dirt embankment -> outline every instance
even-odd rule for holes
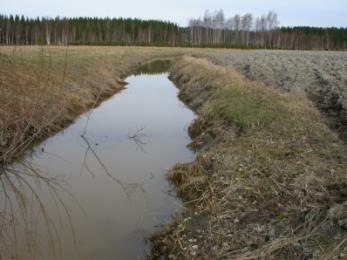
[[[243,74],[248,78],[264,82],[269,85],[288,92],[306,92],[308,96],[323,113],[326,116],[329,126],[338,131],[343,139],[347,142],[347,52],[298,51],[266,51],[262,50],[252,51],[225,51],[221,51],[212,53],[208,56],[220,63],[234,66]]]
[[[187,57],[178,62],[172,69],[171,77],[180,89],[180,97],[200,116],[188,129],[197,150],[197,159],[191,163],[178,165],[171,170],[168,178],[176,185],[178,194],[184,199],[187,210],[175,218],[153,237],[153,249],[151,257],[155,259],[255,259],[261,257],[265,259],[319,259],[347,256],[347,165],[340,140],[322,121],[319,111],[302,95],[283,93],[261,83],[249,80],[236,71],[226,66],[216,65],[204,59],[192,58]]]
[[[62,129],[82,113],[91,108],[123,88],[124,84],[122,79],[142,64],[154,59],[174,57],[180,53],[180,49],[116,47],[0,47],[0,165],[4,165],[11,161],[34,142]]]

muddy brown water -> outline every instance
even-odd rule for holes
[[[194,160],[194,153],[186,147],[190,140],[187,134],[187,127],[194,118],[194,113],[177,98],[178,90],[168,79],[167,68],[157,63],[141,70],[126,79],[129,84],[126,89],[104,102],[98,107],[84,114],[66,129],[38,145],[20,162],[9,167],[9,171],[1,177],[1,212],[6,212],[1,219],[1,230],[0,253],[3,260],[12,256],[22,259],[143,259],[150,246],[147,240],[160,224],[165,223],[176,212],[181,210],[181,202],[175,197],[166,178],[167,171],[176,163]]]

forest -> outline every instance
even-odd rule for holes
[[[242,15],[237,14],[229,18],[225,17],[223,10],[212,12],[206,11],[202,17],[190,19],[187,27],[183,27],[171,22],[155,20],[146,20],[126,18],[89,18],[85,17],[73,18],[60,17],[52,18],[42,17],[32,18],[16,15],[0,15],[0,44],[5,45],[126,45],[159,46],[204,47],[245,48],[290,49],[314,49],[339,50],[347,48],[347,28],[327,28],[303,26],[293,27],[281,27],[277,14],[271,11],[259,17],[254,17],[250,13]]]

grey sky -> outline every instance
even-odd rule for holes
[[[257,16],[270,10],[277,12],[281,21],[281,25],[301,25],[324,26],[340,26],[347,27],[347,0],[146,0],[142,1],[136,0],[0,0],[0,13],[7,14],[22,14],[33,17],[38,16],[65,16],[69,17],[73,16],[124,17],[135,17],[147,19],[156,19],[169,20],[177,23],[181,25],[186,25],[189,18],[202,16],[206,9],[212,10],[219,9],[223,9],[227,17],[237,13],[242,14],[249,12]]]

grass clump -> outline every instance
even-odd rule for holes
[[[203,188],[206,184],[207,179],[206,170],[202,167],[201,162],[204,158],[197,158],[197,160],[193,163],[178,164],[169,172],[168,179],[174,184],[178,187],[177,192],[181,197],[186,198],[190,200],[195,199],[200,199],[203,191]]]

